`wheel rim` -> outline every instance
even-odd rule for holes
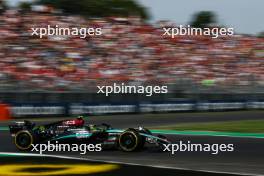
[[[30,148],[32,143],[32,137],[30,133],[26,132],[20,132],[22,133],[18,133],[16,136],[15,140],[16,146],[20,149],[25,150]]]
[[[126,133],[120,136],[120,144],[123,149],[130,151],[130,150],[134,150],[136,148],[137,142],[137,137],[132,133]]]

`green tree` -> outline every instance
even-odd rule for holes
[[[23,2],[19,3],[19,9],[21,9],[23,11],[30,11],[31,10],[31,6],[32,4],[28,2]]]
[[[258,35],[258,37],[263,38],[264,38],[264,30],[262,33],[261,31]]]
[[[216,21],[216,16],[214,12],[208,11],[202,11],[200,12],[199,12],[195,14],[194,14],[193,18],[191,22],[191,26],[199,28],[204,28],[209,26],[215,23],[216,23],[217,19]]]
[[[0,0],[0,14],[2,14],[8,7],[6,3],[6,1],[2,0]]]
[[[137,15],[143,18],[143,19],[147,19],[149,18],[149,14],[148,14],[146,9],[135,1],[133,0],[38,0],[38,4],[50,5],[58,9],[62,9],[65,13],[76,14],[77,14],[89,17],[99,17],[116,16],[120,16],[124,17],[132,15]]]

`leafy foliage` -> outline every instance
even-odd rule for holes
[[[78,14],[89,17],[98,17],[117,16],[121,16],[123,17],[131,15],[137,15],[143,18],[144,19],[148,19],[149,17],[147,12],[146,9],[134,1],[132,0],[75,0],[39,0],[38,3],[41,4],[50,5],[56,8],[61,9],[65,12],[67,13],[74,14]]]
[[[214,23],[216,23],[216,14],[215,16],[214,12],[208,11],[203,11],[196,13],[193,18],[191,22],[191,26],[199,28],[204,28],[209,26]]]
[[[0,14],[1,14],[8,8],[6,2],[7,1],[2,0],[0,0]]]

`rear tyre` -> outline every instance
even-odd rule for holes
[[[31,148],[34,141],[33,136],[30,132],[26,130],[21,130],[23,131],[18,131],[20,132],[16,133],[15,138],[15,144],[18,149],[21,150],[26,151],[24,150],[29,150]]]
[[[142,144],[142,138],[138,132],[134,129],[129,129],[125,131],[119,136],[119,146],[121,150],[127,152],[132,152],[141,149],[143,147]]]

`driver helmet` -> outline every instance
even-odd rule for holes
[[[82,120],[83,118],[83,116],[81,115],[77,117],[78,120]]]

